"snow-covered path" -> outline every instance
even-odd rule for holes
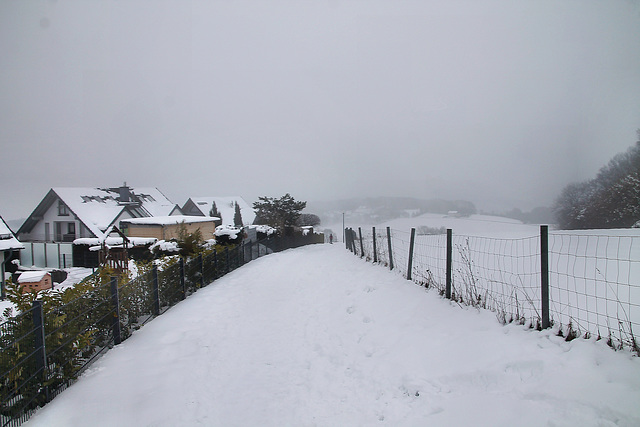
[[[356,426],[360,425],[499,426],[640,426],[640,359],[627,352],[613,352],[603,343],[578,339],[568,343],[548,332],[529,331],[520,326],[500,326],[493,313],[457,306],[381,268],[361,261],[338,245],[316,245],[267,256],[238,269],[169,310],[95,363],[85,376],[35,415],[26,426]]]

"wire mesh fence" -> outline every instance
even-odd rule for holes
[[[550,240],[550,305],[556,319],[569,328],[568,334],[588,334],[607,339],[612,346],[620,347],[629,345],[637,348],[640,325],[640,240],[637,236],[594,233],[555,233]]]
[[[0,323],[0,426],[17,426],[29,418],[34,412],[68,387],[93,361],[110,348],[128,338],[136,330],[201,288],[250,261],[262,256],[294,247],[325,242],[322,235],[291,237],[271,237],[260,241],[226,248],[220,251],[209,251],[187,259],[171,257],[157,263],[146,271],[142,271],[132,280],[114,277],[106,270],[91,276],[89,282],[72,290],[72,298],[63,304],[60,294],[48,294],[29,305],[24,301],[22,312]]]
[[[549,234],[545,245],[548,249],[544,257],[542,229],[541,235],[512,238],[503,238],[453,235],[449,249],[446,235],[418,233],[412,243],[411,232],[396,230],[380,232],[346,229],[346,247],[362,257],[389,267],[420,285],[435,289],[442,295],[447,295],[447,279],[449,275],[451,298],[461,303],[494,310],[503,323],[517,321],[540,329],[545,323],[545,316],[558,332],[570,339],[579,336],[604,338],[614,348],[628,347],[639,353],[638,334],[640,327],[640,237],[622,232],[606,234],[602,231],[589,233],[557,232]],[[545,275],[548,280],[547,299],[543,290]]]

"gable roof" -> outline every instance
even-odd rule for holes
[[[18,241],[13,233],[1,216],[0,217],[0,250],[24,249],[23,244]]]
[[[47,271],[26,271],[22,272],[18,278],[18,283],[36,283],[41,281],[45,276],[50,275]]]
[[[256,215],[252,207],[240,196],[225,196],[221,197],[202,196],[198,197],[190,197],[183,207],[183,211],[190,202],[194,206],[201,212],[203,216],[208,216],[214,202],[221,217],[223,224],[233,224],[233,221],[235,213],[235,208],[234,204],[237,202],[240,208],[242,219],[244,224],[247,225],[253,224]],[[186,210],[185,213],[189,214]]]
[[[30,231],[56,200],[61,200],[84,226],[97,237],[101,237],[105,232],[125,210],[135,217],[163,216],[168,215],[176,210],[176,205],[173,203],[156,188],[130,188],[125,186],[117,188],[93,188],[71,187],[57,187],[50,190],[19,230],[17,234],[30,232]]]

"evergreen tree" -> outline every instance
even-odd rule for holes
[[[214,201],[210,210],[209,215],[211,217],[215,217],[219,218],[219,220],[215,220],[214,223],[216,227],[220,225],[222,225],[222,217],[217,208],[215,201]]]
[[[259,197],[259,202],[254,202],[253,206],[256,213],[256,224],[265,224],[274,228],[283,233],[287,227],[293,227],[301,214],[300,213],[306,206],[306,202],[302,201],[297,201],[288,193],[278,199],[267,197]]]
[[[235,205],[234,222],[234,226],[241,228],[243,226],[243,222],[240,208],[236,200]]]
[[[625,152],[617,155],[605,166],[600,170],[595,178],[585,182],[569,184],[562,192],[554,204],[554,211],[559,227],[567,229],[615,228],[631,227],[640,220],[640,130],[637,143]]]
[[[311,226],[315,227],[321,224],[321,220],[320,219],[317,215],[313,214],[301,214],[299,218],[298,217],[297,225],[302,226]]]

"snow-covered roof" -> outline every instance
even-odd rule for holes
[[[240,196],[224,196],[220,197],[202,196],[197,197],[191,197],[190,199],[195,206],[199,209],[204,216],[208,216],[214,202],[219,213],[222,219],[223,224],[234,224],[235,206],[236,201],[240,208],[243,223],[246,225],[252,224],[255,219],[255,213],[252,207]]]
[[[184,222],[187,224],[192,223],[212,222],[220,218],[215,217],[189,216],[183,215],[177,215],[173,216],[163,216],[153,217],[137,218],[125,219],[120,222],[125,223],[143,225],[172,225]]]
[[[43,271],[26,271],[20,274],[18,281],[20,283],[33,283],[40,282],[48,273],[47,271]]]
[[[24,247],[15,237],[13,233],[8,226],[0,216],[0,250],[24,249]]]
[[[134,216],[148,217],[153,216],[168,216],[177,207],[165,195],[156,188],[151,187],[135,188],[125,186],[113,188],[61,187],[52,188],[18,232],[29,232],[36,222],[36,218],[44,213],[58,197],[82,223],[97,237],[101,237],[107,228],[112,225],[126,209]],[[120,193],[124,190],[124,194]]]

